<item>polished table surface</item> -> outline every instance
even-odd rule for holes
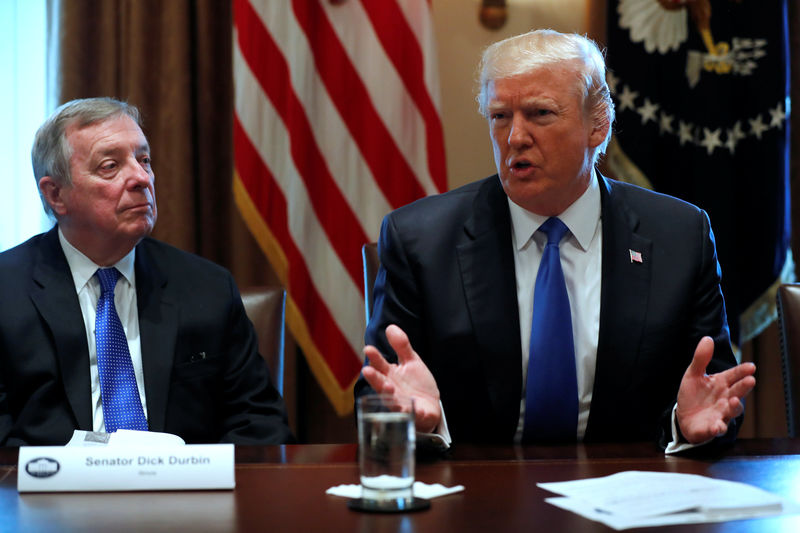
[[[118,532],[139,531],[275,531],[311,532],[315,531],[384,532],[503,532],[507,531],[580,532],[611,531],[608,527],[547,504],[544,499],[554,495],[537,487],[536,483],[594,477],[630,470],[642,470],[699,474],[721,479],[746,482],[800,502],[800,439],[776,439],[768,440],[743,440],[711,457],[666,457],[650,444],[501,447],[455,447],[448,458],[418,460],[416,478],[424,482],[466,486],[466,491],[433,500],[429,511],[384,516],[348,510],[345,499],[324,494],[327,488],[341,483],[358,483],[357,445],[304,445],[236,448],[236,490],[230,491],[17,494],[16,487],[16,449],[0,449],[0,531]],[[649,528],[637,531],[759,532],[786,533],[800,531],[800,515],[794,515],[723,523]]]

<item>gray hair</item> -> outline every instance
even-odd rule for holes
[[[116,99],[105,97],[72,100],[60,106],[38,129],[34,139],[31,155],[34,175],[37,185],[43,176],[49,176],[60,186],[71,186],[70,160],[73,151],[66,137],[66,129],[74,124],[81,128],[122,115],[130,116],[141,129],[142,125],[139,111],[135,106]],[[40,198],[47,214],[54,215],[45,198]]]
[[[605,140],[596,149],[593,158],[593,164],[599,155],[605,152],[611,136],[611,128],[615,115],[614,105],[605,77],[605,63],[603,54],[595,42],[579,34],[566,34],[547,29],[538,29],[494,43],[484,50],[479,67],[479,87],[477,99],[480,113],[485,117],[488,97],[487,91],[489,83],[495,80],[522,75],[543,67],[566,61],[576,61],[580,65],[576,73],[581,83],[584,109],[596,126],[608,125],[608,130]]]

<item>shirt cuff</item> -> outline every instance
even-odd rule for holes
[[[443,449],[448,449],[452,443],[452,441],[447,424],[443,406],[440,399],[439,405],[442,416],[440,424],[436,427],[432,433],[419,433],[418,435],[423,439],[434,442]]]
[[[713,438],[698,444],[692,444],[684,440],[678,431],[677,418],[677,404],[676,402],[672,409],[671,418],[671,426],[672,440],[665,449],[665,455],[675,454],[681,452],[705,445],[713,440]]]

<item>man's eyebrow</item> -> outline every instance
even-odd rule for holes
[[[520,101],[521,105],[525,106],[548,105],[556,105],[557,103],[553,98],[546,96],[531,96]]]
[[[492,110],[501,109],[509,107],[509,104],[505,102],[498,100],[493,100],[489,102],[488,102],[486,106],[487,111],[488,110]]]
[[[109,146],[92,152],[89,157],[89,161],[94,165],[99,165],[104,158],[111,157],[116,159],[120,158],[124,158],[126,153],[129,153],[129,148],[117,145],[115,146]],[[138,159],[144,154],[150,154],[150,149],[149,144],[146,142],[135,147],[133,152],[135,157]]]
[[[532,97],[527,97],[519,101],[519,105],[524,106],[529,106],[546,105],[550,106],[559,104],[556,100],[548,96],[530,96]],[[486,106],[487,109],[499,109],[506,108],[512,106],[507,102],[499,99],[489,100]]]
[[[115,155],[128,150],[125,147],[116,145],[100,149],[96,153],[97,156]],[[134,151],[137,155],[143,153],[150,153],[150,148],[149,143],[145,142],[137,146]]]

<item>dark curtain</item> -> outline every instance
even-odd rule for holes
[[[154,236],[181,248],[198,254],[231,268],[241,285],[276,282],[276,278],[241,223],[231,200],[232,154],[232,77],[231,72],[232,16],[230,3],[217,1],[157,0],[71,0],[61,3],[56,18],[59,39],[59,102],[90,96],[112,96],[129,101],[140,108],[153,153],[159,214]]]

